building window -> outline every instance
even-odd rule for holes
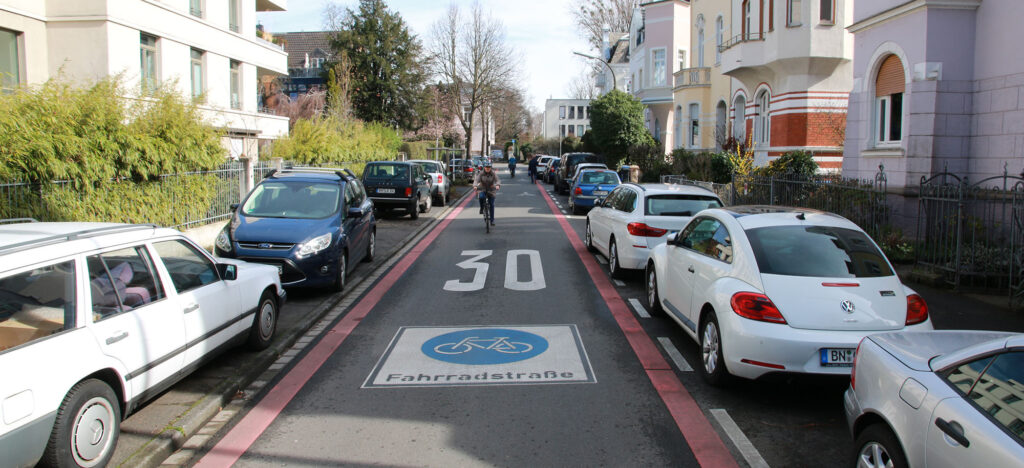
[[[652,52],[652,61],[653,67],[652,86],[657,87],[666,85],[666,53],[665,49],[658,49],[653,51]]]
[[[141,72],[140,76],[141,88],[144,93],[148,93],[154,91],[158,84],[157,75],[157,56],[156,37],[142,33],[140,36],[140,58]]]
[[[746,101],[744,96],[739,95],[734,102],[733,128],[732,131],[733,137],[741,142],[746,142],[746,126],[745,115]]]
[[[820,0],[820,8],[819,12],[820,19],[822,23],[830,24],[834,24],[835,20],[834,15],[834,0]]]
[[[794,26],[801,26],[801,0],[787,0],[787,26],[793,27]]]
[[[241,79],[240,62],[231,59],[230,64],[230,104],[232,109],[241,109]]]
[[[578,134],[581,138],[583,136],[584,132],[584,125],[577,125],[577,136]]]
[[[721,63],[721,47],[724,41],[724,20],[720,15],[716,20],[716,62],[715,62],[717,66]]]
[[[744,0],[742,7],[743,14],[742,25],[742,34],[745,39],[750,39],[752,36],[752,13],[751,8],[752,8],[750,0]]]
[[[688,146],[691,148],[696,148],[700,146],[699,137],[699,105],[695,103],[689,105],[689,131]]]
[[[203,16],[202,3],[203,0],[190,0],[189,7],[189,11],[191,15],[201,18]]]
[[[471,121],[471,107],[469,106],[463,106],[463,121],[467,123]]]
[[[583,120],[581,119],[585,119],[584,110],[584,106],[577,106],[577,118]]]
[[[568,125],[568,136],[575,136],[575,125]]]
[[[566,106],[560,106],[559,109],[559,119],[565,119],[566,117]]]
[[[319,69],[322,68],[322,67],[326,60],[326,58],[320,57],[316,57],[311,60],[311,68]]]
[[[754,126],[755,126],[754,134],[755,140],[759,143],[770,144],[770,94],[766,89],[758,95],[756,101],[756,110]]]
[[[698,31],[697,45],[698,61],[697,67],[704,67],[705,51],[704,52],[705,38],[705,32],[703,26],[703,22],[701,22],[702,25]]]
[[[228,0],[229,16],[229,29],[232,31],[237,33],[240,32],[239,9],[238,0]]]
[[[569,110],[568,118],[571,119],[575,119],[576,117],[575,106],[568,106],[568,112]]]
[[[19,35],[14,32],[0,29],[0,91],[8,93],[20,84],[20,57],[18,43]]]
[[[768,13],[768,31],[774,31],[774,0],[769,0]]]
[[[563,125],[559,125],[559,134],[560,138],[565,138],[566,134],[566,127],[563,123]]]
[[[683,69],[687,68],[686,61],[686,51],[681,49],[678,52],[678,60],[679,64],[678,69]]]
[[[586,117],[583,118],[589,118],[591,110],[590,106],[587,106],[585,107]]]
[[[903,97],[905,90],[905,76],[902,63],[896,55],[889,55],[882,63],[876,78],[875,89],[874,134],[877,144],[898,144],[902,139],[902,125]]]
[[[190,52],[191,62],[190,67],[191,89],[193,100],[199,101],[205,92],[203,70],[203,64],[204,52],[193,48]]]

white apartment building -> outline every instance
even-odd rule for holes
[[[259,79],[264,75],[287,75],[287,56],[283,48],[256,36],[256,11],[285,11],[288,0],[45,0],[0,0],[0,74],[6,77],[1,86],[37,84],[60,75],[72,80],[90,81],[121,73],[128,89],[139,92],[125,97],[143,96],[156,85],[174,86],[184,95],[194,97],[207,122],[226,130],[224,143],[232,157],[258,157],[258,140],[280,138],[288,134],[288,119],[259,110]]]
[[[581,138],[590,128],[590,99],[548,99],[545,103],[542,134],[544,139],[555,138],[564,138],[570,136]]]

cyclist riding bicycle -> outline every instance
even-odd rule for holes
[[[517,161],[514,155],[510,155],[508,161],[508,166],[510,173],[510,177],[513,178],[515,177],[515,172]]]
[[[474,189],[479,191],[480,213],[483,213],[484,202],[485,198],[489,201],[489,217],[491,225],[495,225],[494,219],[495,199],[497,190],[500,188],[500,180],[489,161],[483,162],[483,170],[478,173],[475,177],[473,185]]]

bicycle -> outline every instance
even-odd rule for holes
[[[530,352],[534,348],[530,343],[508,341],[508,337],[489,338],[467,337],[457,343],[445,343],[435,346],[434,351],[440,354],[445,354],[449,355],[462,354],[478,349],[488,351],[494,351],[506,354],[517,354]]]
[[[481,201],[483,218],[485,222],[485,232],[489,233],[491,225],[490,213],[491,197],[487,196],[485,192],[480,192],[484,195]]]

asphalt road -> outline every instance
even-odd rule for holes
[[[531,186],[523,177],[505,181],[499,198],[497,226],[487,235],[474,202],[414,248],[359,298],[340,306],[320,337],[298,352],[258,397],[202,447],[200,466],[362,466],[698,466],[827,466],[843,465],[851,447],[842,412],[842,394],[849,380],[813,378],[737,381],[725,389],[707,386],[691,368],[700,364],[697,345],[669,318],[649,317],[631,305],[631,298],[645,303],[641,273],[613,283],[607,276],[605,259],[581,250],[586,216],[564,216],[565,197],[550,194],[548,185]],[[505,361],[520,353],[531,356],[515,362]],[[474,354],[482,362],[457,361]],[[542,382],[551,375],[562,382]]]

